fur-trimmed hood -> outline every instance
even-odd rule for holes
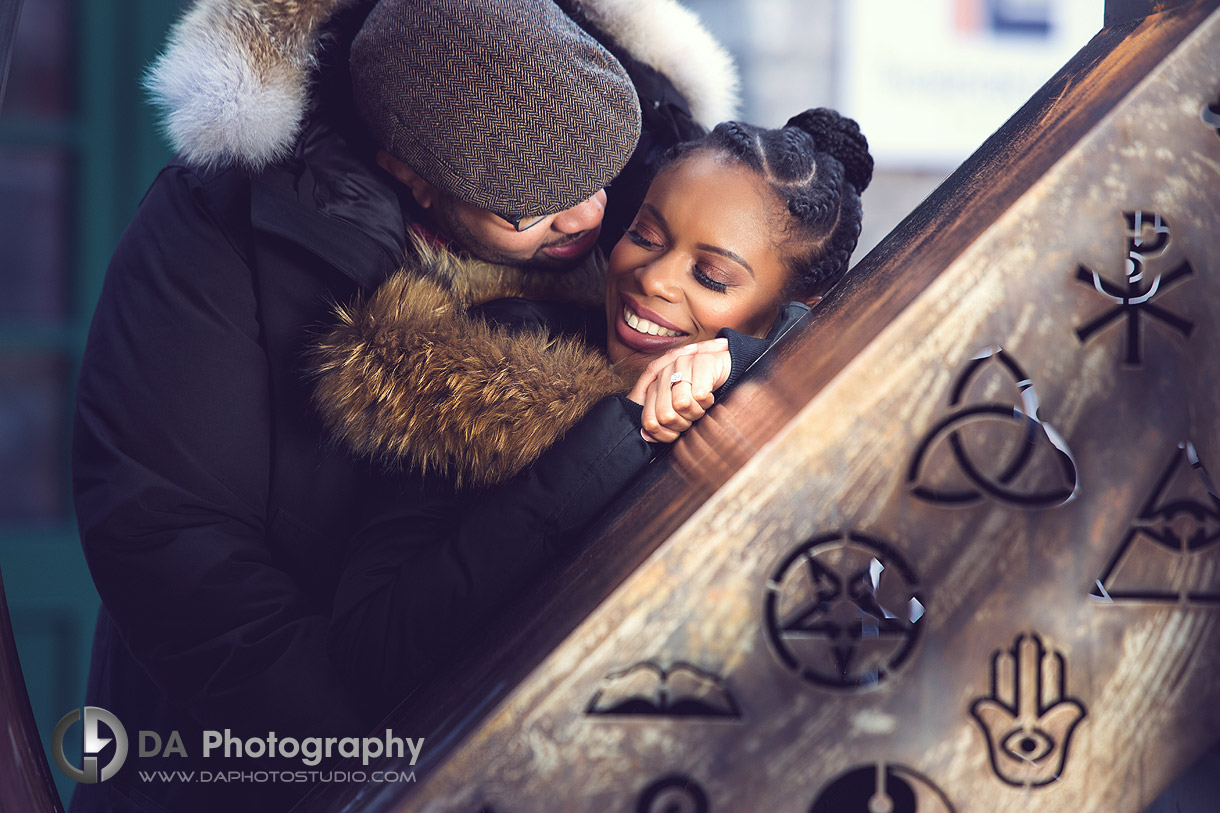
[[[321,336],[309,356],[309,366],[316,380],[314,401],[334,439],[350,450],[392,469],[441,474],[459,485],[484,486],[505,480],[532,462],[569,430],[596,402],[609,395],[626,392],[630,386],[612,370],[606,357],[577,338],[552,338],[539,330],[512,331],[467,314],[468,307],[511,296],[538,301],[563,301],[586,307],[603,303],[604,262],[597,253],[579,270],[561,274],[530,273],[477,261],[417,242],[418,259],[389,278],[369,298],[337,309],[337,325]]]
[[[337,13],[371,0],[197,0],[171,31],[166,50],[156,59],[145,80],[154,104],[162,110],[164,127],[175,148],[189,163],[206,166],[235,164],[256,170],[290,154],[305,118],[323,25]],[[694,14],[674,0],[569,0],[576,9],[634,58],[665,75],[688,102],[694,119],[708,129],[735,114],[739,78],[731,56],[709,33]]]

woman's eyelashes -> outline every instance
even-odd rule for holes
[[[709,289],[718,293],[725,293],[728,287],[727,283],[715,280],[710,276],[697,264],[693,270],[693,274],[697,282]]]
[[[634,243],[639,246],[646,249],[656,249],[661,247],[661,244],[646,236],[638,226],[634,225],[626,231],[627,237]]]
[[[653,251],[663,248],[662,237],[653,235],[653,231],[637,223],[632,225],[625,233],[630,241],[643,249]],[[692,270],[692,275],[698,283],[708,289],[718,293],[726,293],[729,286],[727,282],[717,280],[707,273],[700,265],[696,264]]]

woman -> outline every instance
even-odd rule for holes
[[[331,654],[373,719],[461,644],[464,636],[504,603],[651,461],[658,449],[688,429],[762,351],[843,276],[860,230],[860,193],[871,179],[872,159],[855,122],[822,108],[802,113],[775,131],[729,121],[703,139],[679,147],[658,172],[632,225],[609,257],[600,309],[593,308],[582,281],[599,273],[534,277],[424,249],[421,270],[405,270],[386,282],[368,303],[341,312],[341,324],[320,343],[314,358],[318,378],[317,405],[338,438],[358,452],[402,470],[370,498],[367,524],[354,536],[334,605]]]

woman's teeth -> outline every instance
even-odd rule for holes
[[[638,316],[624,306],[623,315],[624,321],[634,330],[644,334],[665,337],[677,337],[683,335],[681,332],[662,327]]]

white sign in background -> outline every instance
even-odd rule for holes
[[[1099,0],[853,0],[841,6],[843,30],[838,96],[841,109],[860,123],[880,168],[948,171],[970,155],[1102,28],[1103,3]]]

